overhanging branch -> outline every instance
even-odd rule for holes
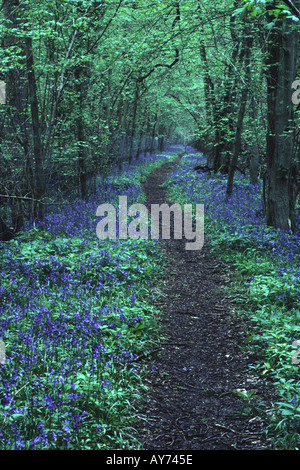
[[[138,78],[138,82],[142,82],[143,81],[154,72],[156,68],[160,67],[164,67],[171,68],[179,61],[179,51],[176,47],[175,52],[175,57],[174,61],[170,64],[157,64],[152,67],[148,73]]]
[[[299,19],[300,19],[300,12],[296,6],[291,2],[293,1],[287,0],[283,0],[283,3],[288,6],[295,16]]]

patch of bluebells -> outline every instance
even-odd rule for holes
[[[0,366],[0,449],[65,449],[78,448],[78,444],[90,438],[96,447],[104,440],[103,425],[109,426],[109,413],[100,412],[110,400],[110,392],[117,386],[116,367],[137,357],[133,342],[129,345],[125,332],[127,327],[132,333],[145,320],[135,291],[139,285],[150,285],[152,273],[145,274],[147,256],[157,257],[158,253],[153,242],[140,248],[137,241],[130,246],[117,240],[99,241],[96,237],[96,208],[102,203],[116,204],[119,195],[127,195],[129,205],[143,198],[141,180],[141,164],[136,164],[111,177],[86,201],[77,200],[48,212],[43,221],[38,224],[31,240],[26,240],[26,234],[32,227],[30,221],[25,228],[24,236],[1,246],[2,259],[0,265],[2,280],[0,291],[0,337],[6,344],[6,363]],[[139,314],[128,313],[121,302],[125,302],[129,309],[136,307]],[[147,164],[156,161],[160,156],[150,158]],[[119,301],[118,292],[127,298]],[[136,178],[137,184],[131,184]]]
[[[142,188],[143,174],[146,174],[150,165],[162,160],[166,158],[181,147],[176,146],[161,154],[143,155],[132,163],[124,163],[122,169],[115,167],[100,185],[95,193],[89,195],[88,200],[85,201],[77,197],[64,206],[57,206],[50,208],[43,221],[37,223],[36,226],[56,236],[63,234],[69,237],[77,236],[83,240],[90,236],[87,234],[95,233],[96,210],[99,205],[105,203],[113,204],[117,209],[119,196],[126,195],[128,200],[128,205],[135,203],[143,195]],[[32,228],[34,222],[30,221],[25,225],[25,230]]]

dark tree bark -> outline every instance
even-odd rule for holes
[[[5,79],[6,83],[6,102],[5,107],[7,114],[5,124],[5,134],[6,138],[11,144],[12,151],[19,154],[21,149],[21,156],[24,156],[23,160],[24,164],[17,180],[14,180],[14,186],[4,190],[19,197],[26,194],[34,198],[36,195],[36,179],[32,148],[32,129],[30,115],[28,108],[28,103],[31,97],[30,95],[27,56],[26,46],[24,38],[17,35],[16,30],[22,30],[24,21],[24,7],[19,0],[4,0],[2,4],[3,13],[6,23],[7,31],[2,41],[3,47],[16,48],[18,56],[18,64],[14,68],[10,68],[6,73]],[[24,213],[25,208],[18,198],[16,201],[8,199],[11,212],[11,219],[8,228],[2,219],[1,226],[2,239],[10,237],[20,229],[23,223]],[[30,209],[34,217],[34,208],[31,202]],[[7,231],[8,235],[4,235]]]
[[[267,144],[267,163],[268,179],[266,217],[267,216],[267,225],[286,230],[294,229],[294,217],[290,210],[290,193],[293,138],[293,125],[292,121],[293,113],[291,94],[291,85],[295,78],[296,68],[297,34],[292,22],[287,19],[282,22],[277,19],[275,24],[270,31],[268,42],[268,55],[266,63],[267,69],[267,98],[268,108],[267,119],[268,123]],[[275,20],[270,16],[270,21]]]
[[[35,166],[34,175],[35,173],[35,184],[34,195],[36,199],[35,208],[35,214],[37,218],[43,218],[45,211],[45,205],[42,200],[46,192],[46,182],[43,164],[43,148],[41,136],[41,131],[39,115],[39,107],[38,102],[36,80],[34,68],[34,63],[32,43],[31,37],[27,37],[25,40],[25,48],[28,83],[28,95],[31,113],[32,136],[33,144],[33,150]]]
[[[18,48],[20,57],[18,61],[20,65],[10,69],[6,74],[6,110],[10,119],[9,131],[13,140],[17,141],[24,150],[24,153],[27,159],[28,154],[29,140],[29,117],[27,111],[27,80],[24,56],[24,47],[23,40],[15,35],[14,31],[21,28],[22,23],[20,3],[19,0],[4,0],[2,7],[4,16],[7,21],[6,27],[8,31],[3,39],[3,47]]]
[[[251,103],[251,116],[253,120],[253,123],[255,135],[255,140],[252,145],[249,146],[250,156],[249,160],[250,180],[252,184],[257,185],[258,181],[259,159],[260,161],[259,152],[258,136],[256,124],[257,116],[257,108],[255,105],[254,99],[252,96]]]

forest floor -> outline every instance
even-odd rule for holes
[[[206,241],[201,251],[185,251],[185,238],[181,240],[161,240],[166,259],[165,276],[160,287],[164,295],[155,301],[161,312],[162,332],[164,338],[158,351],[154,351],[147,365],[150,372],[146,379],[146,384],[149,388],[142,412],[147,421],[141,420],[138,427],[138,438],[145,450],[253,450],[272,449],[272,445],[265,435],[266,424],[265,419],[266,414],[261,412],[261,406],[266,407],[272,398],[270,389],[252,372],[249,366],[255,362],[254,353],[250,352],[245,345],[247,334],[247,328],[237,313],[238,305],[223,292],[233,281],[234,271],[221,260],[211,257]],[[150,175],[144,187],[148,204],[169,203],[165,191],[161,186],[167,175],[178,161],[166,164],[160,169]]]

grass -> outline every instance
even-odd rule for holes
[[[300,339],[300,233],[290,234],[267,227],[261,213],[262,187],[250,185],[249,178],[236,174],[233,196],[226,203],[226,176],[220,175],[197,174],[192,168],[198,164],[205,163],[205,158],[200,154],[185,156],[181,162],[181,167],[171,174],[165,184],[170,199],[180,204],[189,203],[204,204],[205,216],[205,236],[213,253],[235,266],[236,275],[235,286],[226,292],[243,306],[240,313],[248,323],[249,331],[249,345],[257,354],[258,360],[252,367],[259,376],[275,388],[277,398],[271,409],[266,410],[270,425],[266,432],[271,435],[276,449],[300,449],[300,407],[299,366],[292,358],[293,353],[297,353],[294,341]]]
[[[56,211],[49,212],[44,221],[34,226],[30,222],[17,239],[1,244],[0,331],[0,338],[5,344],[6,360],[0,367],[0,450],[29,450],[72,449],[91,450],[140,448],[133,427],[136,404],[145,392],[142,378],[146,372],[135,361],[141,353],[149,351],[159,335],[157,312],[153,306],[153,288],[161,269],[161,256],[157,242],[150,240],[98,240],[96,236],[96,207],[103,203],[117,204],[118,195],[127,195],[129,202],[144,202],[142,184],[149,172],[163,164],[166,159],[159,156],[127,167],[126,173],[112,174],[88,201],[76,200]]]

